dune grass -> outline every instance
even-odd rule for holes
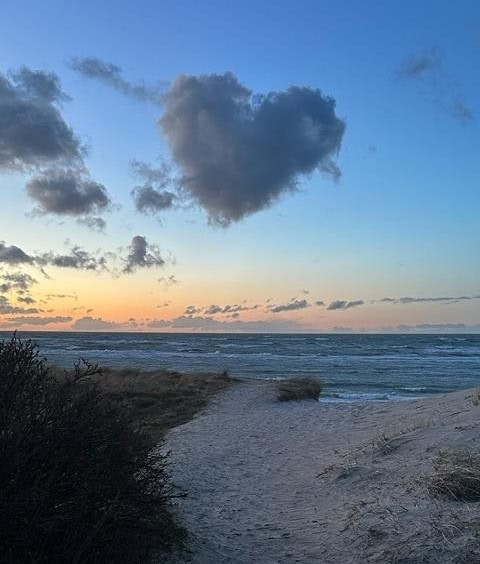
[[[169,429],[187,422],[207,406],[209,399],[215,394],[235,384],[239,381],[230,377],[226,371],[220,373],[206,374],[185,374],[172,371],[146,371],[131,369],[105,369],[99,374],[94,376],[94,381],[103,391],[106,396],[120,406],[135,425],[155,440],[160,440]]]
[[[318,400],[322,390],[322,386],[319,380],[309,377],[300,378],[283,380],[278,384],[278,393],[277,397],[280,402],[295,401],[310,399]]]
[[[440,453],[433,461],[434,472],[428,479],[427,489],[430,494],[435,497],[439,496],[457,501],[470,502],[480,502],[480,454],[468,449],[461,449],[459,450],[446,450]]]

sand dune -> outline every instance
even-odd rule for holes
[[[172,450],[174,481],[189,494],[179,502],[177,510],[191,533],[191,553],[180,558],[181,562],[201,564],[244,563],[309,563],[342,564],[370,562],[394,564],[479,562],[480,511],[477,504],[432,497],[428,491],[435,458],[442,449],[480,449],[480,407],[476,406],[471,390],[417,401],[369,404],[339,404],[309,401],[278,403],[271,383],[246,382],[224,392],[212,401],[208,410],[190,422],[171,431],[166,446]]]

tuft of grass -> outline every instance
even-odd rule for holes
[[[477,388],[472,392],[471,399],[472,404],[477,407],[480,405],[480,389]]]
[[[0,343],[0,562],[7,564],[59,564],[67,562],[74,564],[144,563],[152,552],[183,542],[186,532],[174,522],[170,512],[170,505],[176,493],[169,481],[168,458],[149,436],[136,430],[119,405],[111,401],[94,380],[100,376],[98,367],[84,361],[76,364],[72,372],[55,375],[50,371],[35,345],[14,335],[10,341]]]
[[[281,381],[278,387],[278,400],[282,402],[291,401],[296,401],[308,399],[313,399],[318,401],[322,390],[322,386],[319,380],[309,377],[305,377],[306,378],[290,379]]]
[[[430,495],[437,497],[441,496],[455,501],[474,502],[480,501],[480,454],[476,452],[466,449],[460,450],[449,450],[441,452],[433,461],[434,472],[429,478],[427,489]]]

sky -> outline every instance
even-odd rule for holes
[[[352,1],[250,2],[206,1],[82,2],[3,0],[0,34],[0,329],[89,331],[370,332],[480,332],[479,190],[480,104],[480,4],[475,1],[356,2]]]

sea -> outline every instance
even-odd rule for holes
[[[308,376],[320,379],[324,386],[324,399],[331,401],[385,401],[411,399],[480,385],[480,335],[443,334],[439,335],[409,334],[234,334],[123,333],[21,332],[21,338],[30,338],[39,346],[41,354],[52,364],[69,367],[80,357],[107,367],[131,367],[147,370],[165,369],[193,373],[227,370],[232,376],[266,379],[278,379]],[[9,338],[12,334],[0,333],[0,339]]]

